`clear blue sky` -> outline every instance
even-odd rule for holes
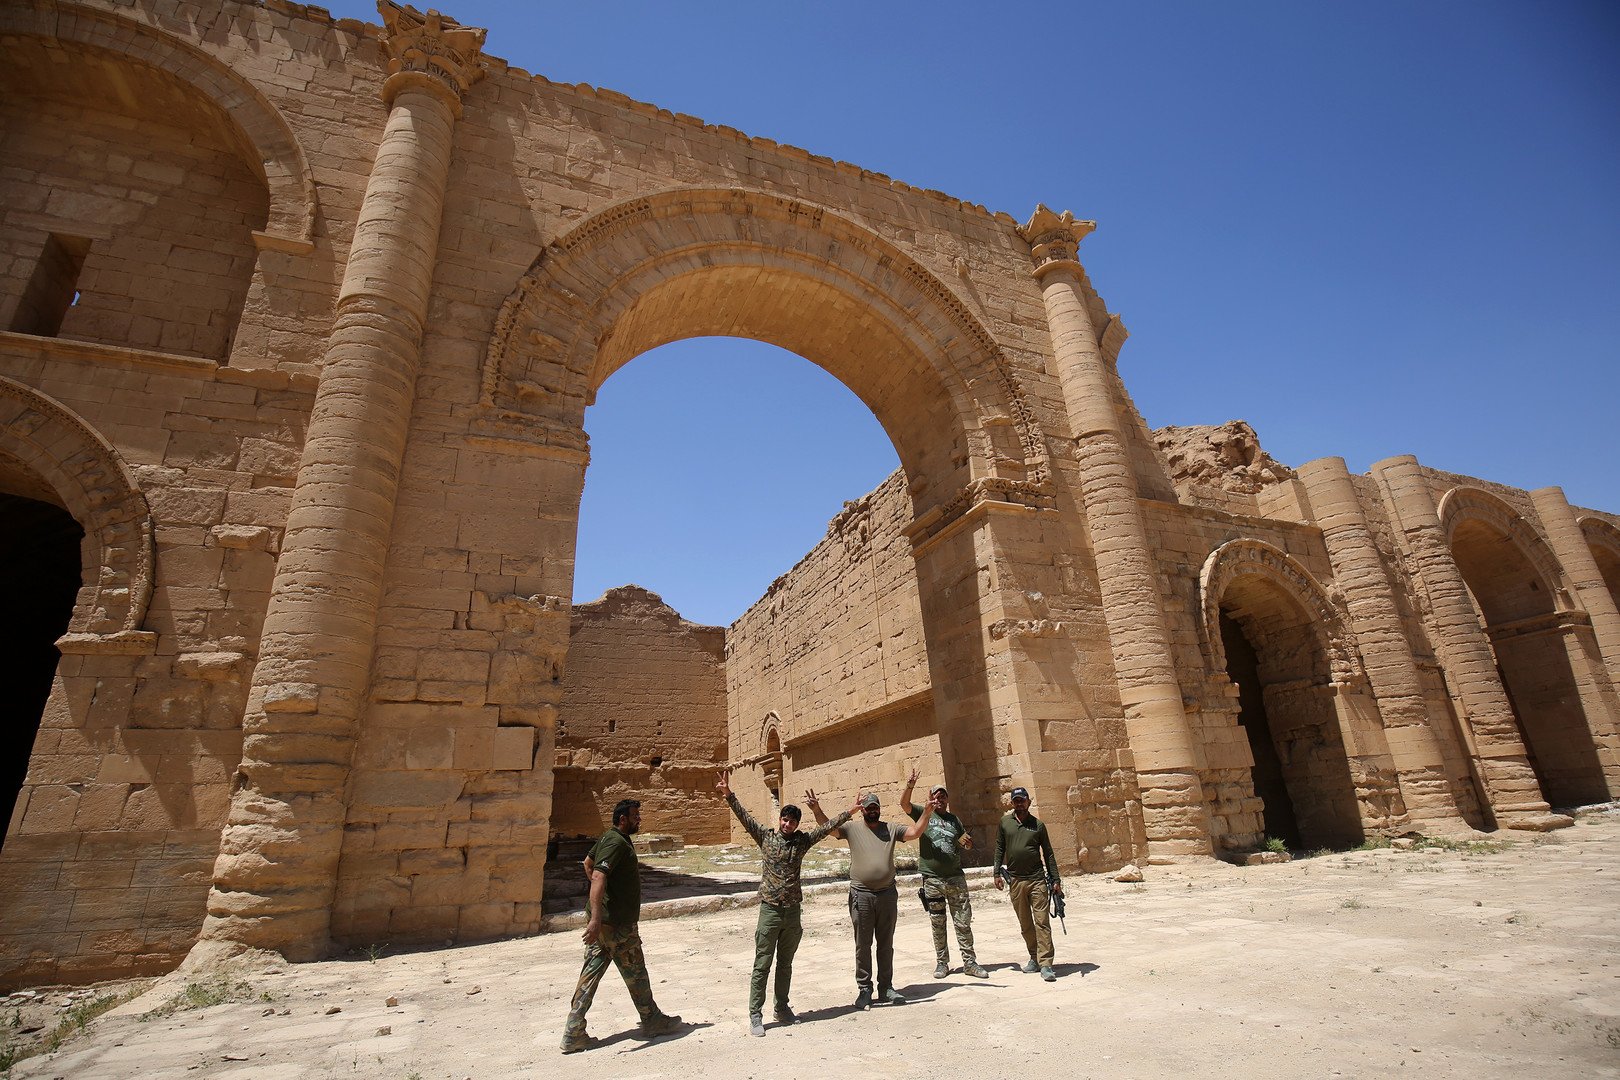
[[[1527,488],[1560,483],[1576,503],[1620,512],[1620,3],[1472,2],[1029,4],[494,3],[444,1],[446,14],[490,30],[486,51],[556,81],[588,82],[1025,217],[1038,201],[1101,223],[1081,252],[1096,287],[1132,330],[1120,370],[1150,426],[1249,420],[1270,452],[1288,465],[1339,454],[1357,471],[1393,454]],[[898,463],[877,423],[851,394],[806,361],[757,344],[693,341],[649,353],[611,377],[586,419],[594,446],[582,517],[576,599],[630,580],[657,591],[695,622],[729,623],[819,539],[844,500],[866,492]],[[683,392],[681,368],[701,373],[719,397]],[[371,6],[344,1],[333,12],[378,21]]]

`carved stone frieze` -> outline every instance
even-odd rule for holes
[[[1362,686],[1367,678],[1343,613],[1343,601],[1328,591],[1296,560],[1271,544],[1257,539],[1238,539],[1223,544],[1209,555],[1200,571],[1200,595],[1202,643],[1208,671],[1218,674],[1227,671],[1225,650],[1220,633],[1220,606],[1229,585],[1238,577],[1251,574],[1264,577],[1283,590],[1308,617],[1328,656],[1334,686]]]

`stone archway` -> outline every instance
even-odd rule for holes
[[[771,342],[809,359],[840,379],[871,408],[894,442],[911,483],[917,515],[939,529],[977,502],[996,498],[1032,506],[1052,505],[1046,444],[1011,364],[962,302],[930,273],[883,239],[829,210],[774,194],[747,190],[682,189],[636,199],[608,209],[549,245],[501,308],[484,365],[478,428],[531,442],[583,449],[582,413],[605,378],[635,356],[670,341],[705,335],[748,337]],[[1014,435],[1009,446],[999,441],[1004,427]]]
[[[174,36],[130,18],[76,4],[37,1],[6,5],[0,13],[0,33],[33,36],[108,52],[130,62],[149,66],[184,84],[225,113],[234,124],[243,161],[259,173],[271,193],[268,220],[257,239],[261,247],[301,254],[312,249],[318,206],[317,190],[303,150],[280,113],[250,81],[202,50]]]
[[[6,556],[8,611],[3,662],[8,696],[4,740],[7,760],[0,776],[0,806],[9,822],[14,802],[27,810],[32,786],[26,778],[37,734],[47,713],[56,725],[86,723],[85,711],[100,686],[111,701],[122,669],[153,649],[156,635],[142,629],[153,586],[153,529],[147,505],[118,453],[84,421],[56,400],[11,380],[0,377],[0,509],[6,517],[0,540]],[[83,671],[87,654],[115,658]]]
[[[153,528],[147,503],[117,451],[76,414],[45,394],[0,376],[0,475],[11,474],[23,482],[32,477],[32,489],[16,493],[57,503],[83,526],[82,583],[63,645],[76,651],[149,651],[154,635],[141,630],[154,583]]]
[[[1603,519],[1591,516],[1583,516],[1578,519],[1578,523],[1596,562],[1604,584],[1614,600],[1616,606],[1620,608],[1620,528]]]
[[[1263,833],[1295,847],[1349,846],[1365,838],[1364,820],[1386,821],[1392,814],[1387,804],[1364,809],[1362,802],[1389,802],[1395,785],[1388,754],[1362,754],[1348,718],[1341,715],[1341,700],[1365,682],[1358,654],[1336,605],[1319,583],[1290,556],[1262,540],[1244,539],[1225,543],[1208,557],[1200,573],[1201,629],[1208,672],[1236,688],[1234,723],[1243,729],[1253,763],[1245,780],[1262,804]],[[1240,827],[1229,841],[1243,846],[1254,841]]]
[[[991,709],[989,667],[1019,663],[1034,648],[1073,650],[1062,638],[1032,644],[985,628],[1030,618],[1028,590],[989,581],[981,566],[988,550],[1015,552],[1015,545],[993,539],[1002,530],[1018,529],[1054,504],[1047,442],[1011,362],[951,289],[880,236],[820,206],[753,190],[680,189],[630,200],[600,213],[549,244],[501,308],[485,361],[480,402],[468,420],[475,433],[579,469],[541,513],[546,519],[575,522],[587,451],[584,412],[601,383],[619,367],[654,347],[687,337],[721,335],[754,338],[788,349],[829,371],[871,409],[900,454],[913,516],[911,531],[932,680],[953,690],[934,695],[942,754],[964,814],[977,805],[987,824],[997,812],[994,778],[1006,768],[1007,743],[1039,747],[1041,736],[997,737],[992,726],[1020,724],[1016,707]]]
[[[1450,490],[1438,505],[1439,517],[1455,560],[1492,647],[1498,671],[1544,797],[1555,807],[1605,800],[1609,795],[1583,691],[1591,650],[1581,648],[1580,634],[1590,635],[1590,619],[1575,607],[1563,569],[1538,531],[1501,498],[1479,488],[1460,487]]]

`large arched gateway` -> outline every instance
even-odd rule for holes
[[[1092,223],[1039,206],[1022,219],[588,86],[559,86],[483,56],[484,32],[383,0],[381,28],[289,4],[122,5],[108,0],[21,0],[0,13],[8,56],[0,104],[8,167],[0,178],[0,538],[38,570],[39,600],[14,616],[43,690],[13,723],[18,794],[0,855],[0,982],[89,978],[171,968],[187,953],[260,946],[307,959],[342,943],[463,941],[538,930],[569,671],[593,653],[569,648],[576,524],[590,456],[584,409],[611,372],[662,343],[715,333],[771,341],[819,364],[866,402],[898,450],[902,471],[840,513],[822,542],[729,630],[697,628],[727,713],[726,755],[761,801],[806,777],[833,799],[900,782],[914,763],[946,778],[963,819],[986,841],[1011,786],[1028,786],[1064,866],[1090,871],[1249,852],[1269,832],[1341,845],[1377,831],[1561,826],[1549,803],[1606,797],[1620,784],[1620,620],[1614,602],[1620,517],[1391,459],[1356,477],[1334,458],[1292,470],[1265,455],[1245,425],[1148,432],[1116,369],[1126,334],[1078,260]],[[680,799],[666,761],[653,752],[618,778]],[[1563,657],[1571,678],[1534,684],[1526,648]],[[719,467],[694,498],[735,499]]]

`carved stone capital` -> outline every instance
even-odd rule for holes
[[[1055,269],[1066,267],[1078,272],[1080,268],[1077,253],[1080,242],[1096,228],[1096,221],[1077,220],[1071,211],[1065,211],[1060,215],[1039,203],[1028,222],[1017,228],[1018,235],[1031,245],[1031,254],[1035,267],[1033,273],[1038,278]]]
[[[389,76],[382,91],[385,102],[390,105],[398,94],[408,88],[420,88],[439,95],[459,118],[462,96],[485,72],[481,53],[487,30],[467,27],[431,9],[425,15],[413,7],[402,5],[391,0],[379,0],[378,9],[385,26],[384,45],[389,57]]]

